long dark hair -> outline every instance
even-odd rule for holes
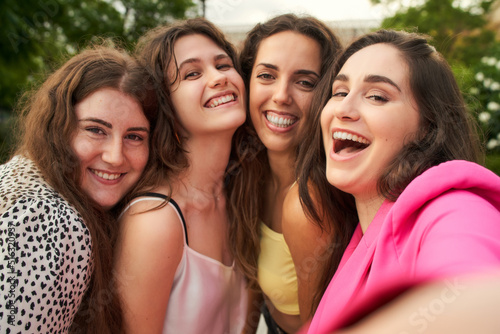
[[[135,193],[138,195],[156,187],[188,167],[187,155],[182,146],[183,139],[176,128],[178,122],[175,109],[170,98],[171,86],[178,76],[178,71],[172,80],[168,75],[169,66],[174,63],[177,72],[177,64],[174,52],[174,46],[177,40],[184,36],[200,34],[209,38],[231,58],[235,67],[239,71],[239,66],[236,49],[225,37],[221,30],[204,18],[195,18],[176,22],[171,25],[158,27],[145,34],[140,40],[136,49],[137,57],[151,73],[158,87],[159,99],[159,112],[156,130],[151,136],[153,161],[146,169]]]
[[[249,282],[250,288],[258,289],[257,276],[257,263],[260,250],[260,234],[259,221],[262,214],[263,206],[261,192],[267,180],[268,172],[270,168],[265,147],[258,137],[250,119],[247,107],[247,119],[243,126],[237,130],[233,139],[233,145],[228,172],[228,207],[230,222],[230,237],[237,265],[241,268]],[[321,51],[321,66],[320,75],[324,74],[326,70],[342,49],[340,42],[333,32],[322,22],[312,17],[307,16],[301,17],[291,14],[285,14],[273,18],[265,23],[257,24],[247,35],[240,57],[244,81],[248,91],[252,71],[260,44],[266,38],[280,32],[289,31],[295,32],[313,39],[319,44]],[[322,229],[331,230],[324,219],[314,220]],[[322,284],[317,293],[321,295],[327,285]]]
[[[36,164],[46,181],[63,197],[74,206],[83,219],[90,232],[92,241],[93,271],[90,286],[75,317],[71,331],[82,333],[116,333],[121,331],[121,309],[112,282],[112,273],[110,269],[112,265],[113,246],[117,235],[115,218],[110,212],[106,212],[83,191],[79,185],[81,176],[80,163],[70,144],[77,129],[77,119],[75,111],[75,105],[97,90],[104,88],[116,89],[134,98],[142,107],[152,129],[156,121],[156,96],[152,82],[143,67],[125,52],[107,47],[95,47],[83,51],[69,60],[49,77],[38,90],[33,92],[26,97],[19,120],[20,140],[16,153],[27,156]]]

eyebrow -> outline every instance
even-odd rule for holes
[[[88,122],[93,122],[98,123],[110,129],[112,129],[113,128],[111,123],[107,122],[97,118],[83,118],[85,119],[80,119],[79,122],[87,121]],[[140,131],[149,133],[149,130],[145,127],[130,127],[132,128],[128,128],[127,131]]]
[[[387,77],[379,75],[367,75],[364,80],[366,82],[372,83],[376,83],[380,82],[389,84],[396,88],[400,93],[402,91],[401,90],[399,86],[393,81]],[[347,75],[343,74],[339,74],[334,78],[334,82],[337,81],[347,82],[349,79]]]
[[[301,69],[296,71],[295,70],[294,74],[309,75],[313,75],[317,77],[320,77],[320,75],[314,71],[311,70]],[[274,70],[279,71],[279,67],[275,65],[267,63],[260,63],[255,66],[263,66],[270,69]]]
[[[178,67],[179,69],[179,70],[185,65],[193,63],[197,63],[201,62],[201,59],[199,58],[188,58],[180,63]],[[218,54],[220,55],[216,55],[214,58],[215,61],[222,59],[229,59],[233,60],[226,54]]]
[[[400,93],[401,91],[401,90],[399,86],[393,81],[387,77],[378,75],[369,75],[365,77],[365,82],[375,83],[380,82],[389,84],[396,88]]]

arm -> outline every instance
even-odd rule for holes
[[[376,334],[423,333],[432,334],[451,333],[458,334],[481,333],[487,334],[500,333],[500,319],[497,314],[500,307],[500,272],[496,272],[489,275],[473,276],[437,281],[414,288],[347,329],[334,332],[338,334]]]
[[[326,231],[322,231],[320,227],[307,218],[299,199],[298,190],[296,183],[289,191],[284,201],[283,209],[282,224],[283,234],[290,250],[297,274],[300,316],[302,322],[304,323],[312,316],[311,311],[314,296],[317,292],[323,266],[327,263],[329,256],[328,248],[331,237]]]
[[[115,272],[119,295],[123,304],[124,322],[127,333],[161,333],[163,328],[170,293],[177,267],[182,257],[184,242],[184,237],[182,225],[174,209],[167,205],[160,209],[143,212],[159,202],[139,202],[130,208],[122,218],[120,222],[120,233],[116,251]]]

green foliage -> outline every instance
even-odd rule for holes
[[[79,49],[99,38],[110,38],[130,49],[141,34],[152,27],[171,21],[175,18],[183,18],[187,10],[195,5],[189,0],[43,0],[1,0],[0,5],[0,81],[0,110],[11,110],[20,93],[32,82],[38,73],[52,70],[53,64],[59,65],[59,60],[66,55],[75,53]]]
[[[23,91],[36,84],[47,72],[51,72],[61,64],[61,60],[65,59],[90,43],[107,38],[126,48],[131,49],[140,35],[152,27],[185,17],[187,11],[196,6],[191,0],[20,0],[0,0],[0,74],[0,135],[0,162],[4,162],[11,145],[12,131],[10,117],[12,110]]]
[[[4,112],[0,112],[0,163],[4,163],[12,152],[14,143],[14,133],[13,129],[14,123],[14,117],[11,117],[9,113]]]
[[[436,48],[448,61],[452,67],[465,98],[472,112],[477,116],[479,123],[483,130],[487,151],[490,155],[500,151],[500,44],[494,31],[488,29],[485,17],[495,0],[470,0],[466,2],[455,0],[410,0],[411,6],[402,5],[402,0],[371,0],[372,3],[390,7],[399,4],[399,8],[394,16],[384,19],[381,27],[386,28],[415,31],[431,36],[431,42]]]
[[[500,176],[500,154],[491,154],[486,156],[486,167],[495,173]]]
[[[496,152],[500,153],[500,55],[500,43],[496,43],[480,61],[475,64],[473,68],[475,74],[474,78],[475,84],[469,91],[470,95],[474,97],[477,102],[474,106],[478,114],[478,118],[483,129],[486,134],[487,144],[487,149],[491,152]]]
[[[403,9],[397,13],[392,17],[384,19],[381,27],[404,30],[413,29],[428,35],[432,38],[432,43],[448,60],[462,62],[478,61],[483,51],[487,49],[495,39],[495,33],[485,28],[486,22],[482,13],[489,8],[492,2],[491,0],[478,2],[470,7],[466,8],[457,6],[457,1],[451,0],[427,0],[420,5]]]

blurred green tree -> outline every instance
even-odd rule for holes
[[[25,0],[1,0],[0,5],[0,74],[0,145],[0,162],[4,162],[11,138],[11,122],[9,118],[11,111],[22,92],[60,64],[61,59],[66,57],[98,38],[110,38],[125,48],[132,48],[139,36],[152,27],[183,17],[190,13],[195,16],[198,7],[190,0]]]
[[[494,171],[500,175],[500,169],[497,161],[493,167],[493,162],[500,160],[500,43],[496,32],[491,28],[487,17],[497,0],[471,0],[467,1],[451,0],[371,0],[372,4],[384,6],[395,15],[383,19],[382,28],[398,29],[422,33],[431,37],[431,42],[436,48],[448,61],[452,67],[469,106],[478,119],[484,133],[486,146],[489,157],[487,161]]]

